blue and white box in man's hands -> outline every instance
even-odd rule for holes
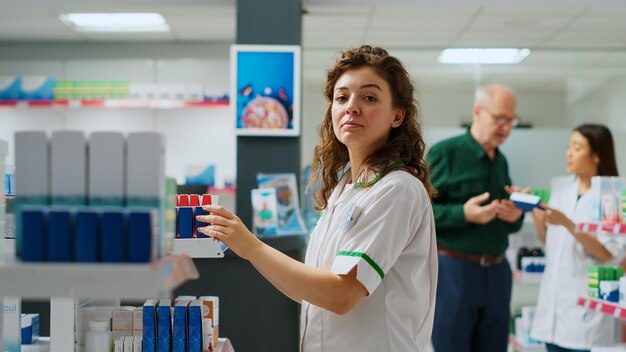
[[[510,199],[517,208],[525,212],[530,211],[536,207],[541,208],[540,203],[540,197],[535,195],[518,192],[513,192],[510,197]]]

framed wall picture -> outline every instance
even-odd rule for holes
[[[300,136],[300,122],[301,50],[299,46],[265,45],[232,45],[231,50],[231,106],[236,119],[236,127],[237,135],[250,136]]]

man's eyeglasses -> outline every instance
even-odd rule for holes
[[[515,127],[519,125],[520,121],[520,117],[516,115],[512,117],[509,117],[505,115],[499,114],[501,115],[495,115],[493,114],[485,108],[481,106],[481,109],[491,116],[492,119],[496,122],[498,126],[503,126],[508,125],[512,127]]]

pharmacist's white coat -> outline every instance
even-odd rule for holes
[[[370,188],[356,188],[342,181],[329,198],[328,205],[311,236],[305,260],[306,264],[339,274],[346,274],[357,266],[357,279],[368,289],[369,295],[348,313],[339,315],[303,301],[301,319],[301,350],[305,352],[392,351],[424,351],[430,340],[434,314],[437,273],[437,263],[435,229],[432,207],[424,186],[418,179],[404,171],[392,171]]]
[[[587,278],[589,265],[615,265],[624,255],[621,239],[615,235],[597,234],[598,239],[614,257],[610,262],[600,263],[587,254],[569,231],[562,226],[548,225],[545,245],[546,267],[541,283],[536,311],[531,330],[531,337],[538,340],[555,344],[569,349],[589,349],[593,346],[603,346],[614,343],[614,318],[577,305],[577,299],[588,295],[588,285]],[[548,205],[559,210],[576,223],[592,221],[594,212],[591,192],[587,191],[577,202],[578,183],[574,175],[554,178],[551,184],[551,197]]]

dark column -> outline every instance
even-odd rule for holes
[[[236,206],[237,214],[249,228],[252,224],[252,214],[250,190],[256,188],[256,176],[257,172],[272,173],[295,173],[300,180],[300,137],[260,137],[238,136],[237,141],[237,185]],[[301,5],[299,0],[270,0],[266,1],[252,0],[237,0],[237,44],[272,45],[300,45],[301,37]],[[299,115],[293,118],[301,118]]]
[[[290,352],[299,350],[299,321],[300,305],[283,295],[258,273],[250,263],[227,251],[224,259],[193,259],[200,274],[200,279],[188,282],[175,291],[173,295],[216,295],[220,297],[220,335],[229,338],[237,352],[268,352],[281,351]],[[252,224],[251,189],[256,188],[256,173],[295,173],[300,180],[300,137],[262,137],[238,136],[237,141],[237,180],[236,213],[249,228]],[[237,44],[270,45],[300,45],[301,28],[301,5],[299,0],[237,0]],[[265,243],[298,260],[303,260],[306,237],[301,236],[280,236],[262,239]]]

